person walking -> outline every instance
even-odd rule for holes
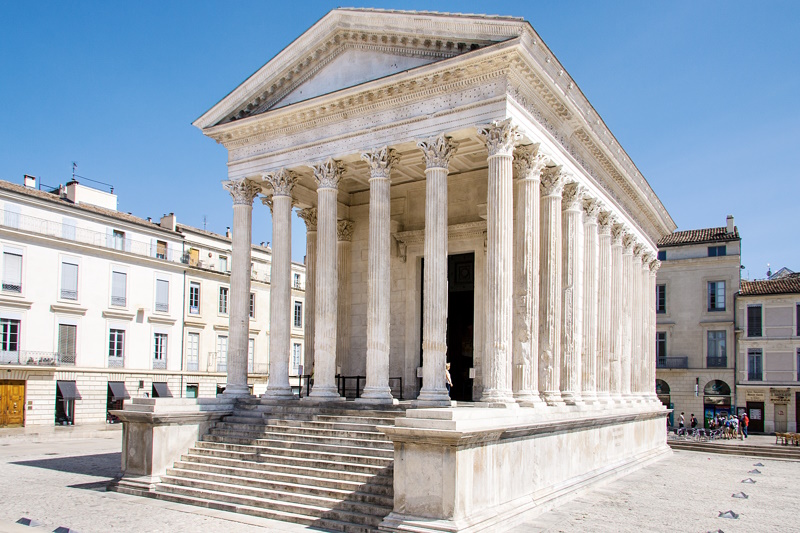
[[[446,379],[446,386],[448,393],[448,395],[450,395],[452,387],[452,381],[450,371],[451,364],[448,362],[446,365],[445,373]]]
[[[745,412],[743,417],[742,424],[742,429],[745,440],[748,436],[748,432],[749,418],[746,412]]]
[[[697,427],[698,422],[694,414],[691,414],[690,417],[690,426],[693,430],[694,429]]]
[[[679,420],[679,429],[683,429],[685,426],[685,419],[684,412],[681,412]]]

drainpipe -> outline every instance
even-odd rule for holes
[[[186,293],[186,279],[187,271],[184,266],[183,273],[182,298],[180,307],[181,319],[181,376],[181,387],[180,398],[184,398],[185,389],[184,380],[185,376],[184,369],[184,365],[185,349],[184,345],[185,339],[185,316],[184,309]],[[185,240],[182,244],[182,251],[181,258],[183,258],[185,253]]]

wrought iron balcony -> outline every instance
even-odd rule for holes
[[[108,359],[108,368],[124,368],[124,357],[117,357],[109,356]]]
[[[21,293],[21,282],[17,281],[10,281],[2,280],[2,290],[8,292]]]
[[[727,368],[727,356],[707,356],[707,368]]]
[[[167,367],[165,358],[157,359],[154,358],[152,362],[152,366],[153,370],[165,370]]]
[[[23,365],[50,366],[74,366],[76,357],[75,353],[67,354],[61,354],[53,352],[35,351],[25,351],[0,351],[0,364]]]
[[[748,372],[748,381],[763,381],[763,373],[761,372]]]
[[[688,356],[676,356],[672,357],[657,357],[657,368],[666,369],[688,369]]]
[[[124,296],[112,296],[111,299],[111,304],[115,306],[125,307],[126,305],[126,297]]]
[[[198,371],[199,369],[199,364],[198,360],[194,359],[196,360],[188,360],[186,364],[186,370],[189,371]]]
[[[73,300],[77,300],[78,298],[78,294],[77,290],[61,289],[60,294],[61,299]]]

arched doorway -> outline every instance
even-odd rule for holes
[[[660,379],[656,379],[655,385],[656,393],[658,398],[665,407],[669,409],[674,409],[670,396],[670,388],[667,382]],[[669,417],[669,424],[671,428],[674,422],[673,414],[674,413],[670,412]]]
[[[707,383],[704,388],[704,421],[706,429],[710,427],[710,421],[718,415],[728,416],[731,412],[731,390],[729,385],[721,380],[712,380]]]

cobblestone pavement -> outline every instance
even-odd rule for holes
[[[672,456],[606,485],[586,492],[571,501],[531,521],[512,528],[513,533],[607,532],[611,533],[656,532],[800,532],[800,520],[796,513],[800,499],[795,483],[800,477],[800,462],[676,451]],[[302,526],[104,491],[105,485],[119,471],[119,434],[92,438],[22,437],[0,439],[0,532],[8,531],[18,518],[29,517],[47,526],[46,532],[63,525],[81,533],[106,532],[132,533],[192,531],[242,533],[270,531],[292,533],[310,530]],[[738,519],[718,518],[718,512],[732,510],[739,515]],[[744,491],[749,499],[735,499],[730,495]],[[756,484],[742,484],[742,479],[754,479]],[[761,474],[750,473],[756,468]]]

